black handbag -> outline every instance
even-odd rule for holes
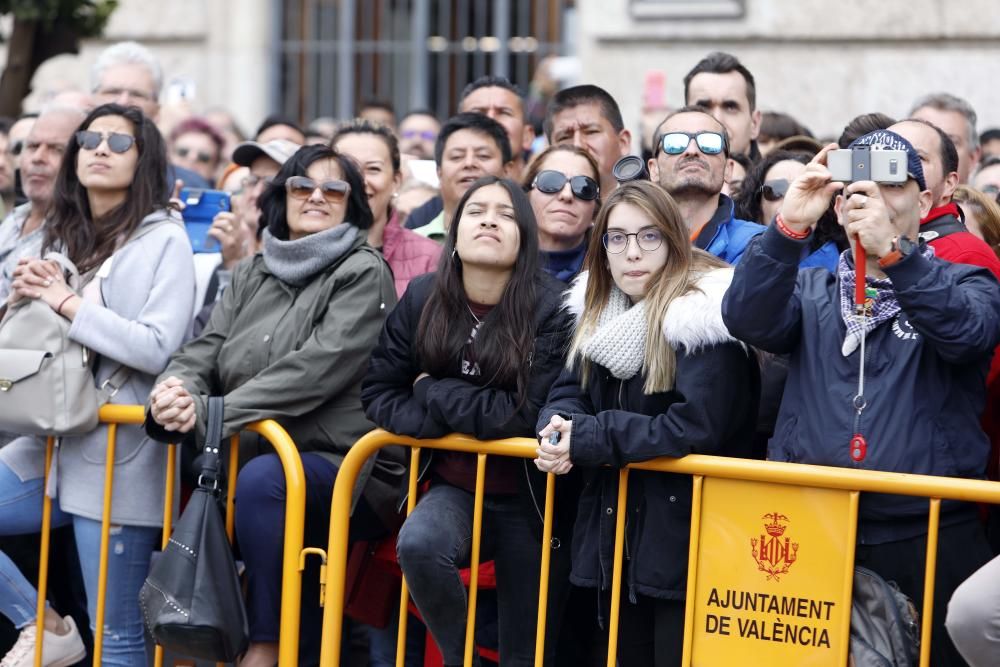
[[[154,562],[140,593],[140,602],[147,628],[157,644],[176,654],[218,662],[232,662],[247,649],[248,641],[248,621],[231,547],[228,540],[218,497],[221,473],[220,448],[222,431],[223,401],[219,396],[208,399],[207,431],[200,481],[175,527],[166,549]]]

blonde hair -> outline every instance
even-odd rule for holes
[[[994,199],[974,188],[966,185],[959,185],[952,198],[973,208],[984,240],[995,254],[1000,258],[1000,204]]]
[[[676,367],[676,352],[663,336],[662,322],[670,303],[676,298],[697,289],[696,280],[706,271],[727,266],[725,262],[706,252],[691,246],[687,229],[677,204],[664,189],[648,181],[633,181],[620,186],[608,197],[595,222],[592,238],[583,267],[589,274],[584,297],[583,311],[571,343],[568,359],[570,369],[579,361],[583,386],[587,384],[590,371],[590,362],[582,354],[585,343],[593,336],[614,284],[607,261],[602,239],[607,229],[609,213],[620,204],[629,204],[641,210],[663,235],[667,250],[666,264],[650,278],[644,300],[647,329],[642,370],[646,377],[643,390],[645,394],[665,392],[674,386]]]

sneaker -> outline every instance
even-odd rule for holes
[[[60,635],[46,630],[43,634],[43,667],[68,667],[78,662],[86,657],[86,650],[73,618],[67,615],[63,620],[70,629],[66,634]],[[37,626],[33,623],[22,630],[15,644],[0,662],[0,667],[32,667],[34,663],[34,653],[37,635]]]

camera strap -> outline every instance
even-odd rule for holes
[[[866,334],[865,319],[871,315],[868,300],[866,277],[866,252],[858,237],[855,241],[854,255],[855,273],[855,316],[860,326],[860,345],[858,387],[857,393],[853,399],[853,406],[856,412],[854,427],[854,433],[849,444],[849,453],[852,460],[857,463],[865,459],[867,452],[867,442],[861,431],[861,420],[862,414],[867,405],[867,400],[864,395],[865,366],[866,358]]]

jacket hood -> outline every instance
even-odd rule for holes
[[[669,304],[663,320],[663,332],[666,340],[673,347],[692,354],[703,348],[724,343],[739,342],[731,335],[722,318],[722,300],[732,281],[734,273],[734,268],[716,268],[702,274],[695,282],[697,288],[675,299]],[[583,271],[573,282],[569,290],[564,293],[564,306],[578,322],[583,311],[585,294],[589,272]]]

